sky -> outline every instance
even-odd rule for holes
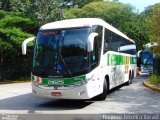
[[[142,12],[145,8],[146,7],[151,6],[149,5],[154,5],[156,3],[160,3],[160,0],[119,0],[119,2],[120,2],[133,5],[138,11],[138,12]]]

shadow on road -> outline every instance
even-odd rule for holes
[[[93,102],[88,102],[80,100],[67,100],[51,99],[47,99],[37,98],[35,97],[30,93],[27,94],[25,94],[13,97],[0,100],[0,110],[26,110],[30,112],[28,113],[33,113],[38,110],[41,111],[41,110],[44,111],[44,110],[49,111],[47,110],[51,111],[58,110],[58,111],[65,110],[70,110],[81,109],[87,106]]]

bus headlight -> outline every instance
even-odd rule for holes
[[[73,84],[67,85],[65,86],[68,87],[79,87],[84,85],[88,83],[88,81],[92,80],[89,78],[88,79],[82,80]]]
[[[42,83],[42,79],[41,78],[36,76],[33,81],[32,81],[35,86],[37,86],[41,84]]]
[[[74,85],[79,87],[80,86],[87,84],[89,82],[87,80],[83,80],[81,81],[80,81],[74,84]]]

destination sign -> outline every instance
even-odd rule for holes
[[[58,31],[47,31],[42,33],[44,34],[42,35],[57,35],[58,33]]]

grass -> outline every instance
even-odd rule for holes
[[[155,85],[158,85],[159,87],[160,83],[160,75],[156,74],[152,74],[150,78],[150,82]]]

